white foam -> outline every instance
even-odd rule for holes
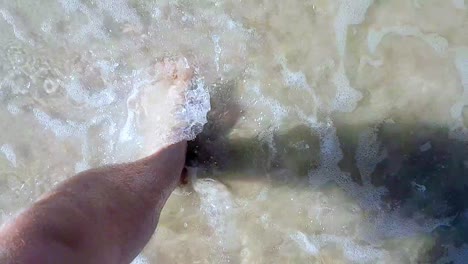
[[[101,77],[102,79],[107,80],[113,77],[114,72],[115,74],[116,69],[119,65],[119,63],[113,62],[106,60],[97,60],[95,64],[100,70]]]
[[[80,0],[58,0],[61,4],[67,13],[71,13],[76,12],[79,8],[81,4]]]
[[[206,219],[215,232],[218,243],[224,250],[234,250],[240,248],[240,242],[238,238],[235,218],[233,217],[236,211],[236,206],[228,189],[222,184],[212,179],[199,179],[194,182],[193,187],[200,197],[201,203],[200,208],[202,212],[206,217]]]
[[[343,12],[342,16],[347,18],[345,20],[348,25],[355,25],[360,24],[364,22],[367,11],[369,7],[373,4],[374,0],[341,0],[340,10],[342,10],[342,11],[338,11],[339,14]]]
[[[71,78],[69,82],[65,86],[66,91],[69,98],[77,103],[84,104],[95,108],[99,108],[105,106],[107,106],[114,102],[116,98],[115,92],[114,92],[112,87],[109,87],[97,93],[93,94],[83,88],[82,83],[76,78]]]
[[[339,55],[343,58],[345,54],[347,39],[347,33],[349,25],[356,25],[361,23],[365,20],[365,16],[369,7],[373,4],[374,0],[341,0],[337,15],[335,21],[334,26]]]
[[[193,89],[186,90],[185,99],[185,103],[183,107],[180,112],[176,113],[178,117],[182,120],[185,125],[181,135],[178,136],[185,140],[191,140],[195,139],[198,134],[202,132],[203,126],[208,122],[207,117],[208,112],[211,110],[210,97],[209,92],[205,89],[205,85],[203,79],[199,78],[195,82]]]
[[[304,73],[299,71],[300,72],[294,72],[289,69],[285,58],[278,58],[277,60],[280,64],[282,68],[281,74],[282,72],[283,79],[286,85],[293,88],[298,88],[308,92],[312,91],[312,90],[307,81],[307,79]]]
[[[323,247],[329,244],[337,244],[341,247],[346,258],[354,263],[378,263],[378,261],[388,257],[388,253],[371,245],[360,245],[348,237],[337,236],[333,235],[320,235],[318,236],[312,236],[311,239],[313,241],[318,241],[320,246]]]
[[[52,25],[51,26],[52,22],[50,20],[48,21],[46,21],[41,24],[41,30],[45,33],[51,33]]]
[[[312,102],[310,102],[314,107],[314,111],[313,116],[316,117],[319,110],[321,106],[320,101],[314,89],[308,83],[306,75],[301,71],[291,71],[288,67],[286,58],[283,56],[277,56],[276,61],[280,64],[282,68],[281,72],[283,80],[288,87],[302,90],[312,97]]]
[[[460,76],[461,83],[464,88],[466,93],[468,93],[468,47],[461,47],[456,50],[455,64]]]
[[[393,27],[385,27],[379,30],[371,29],[368,34],[367,41],[369,51],[373,54],[375,53],[379,45],[384,37],[389,34],[395,34],[401,36],[409,36],[416,37],[422,40],[432,47],[435,52],[440,56],[441,56],[447,53],[449,44],[447,40],[441,36],[435,33],[425,34],[421,32],[419,28],[410,26],[397,26]]]
[[[219,63],[222,50],[220,44],[220,37],[217,35],[212,35],[212,40],[215,46],[215,56],[214,61],[215,59],[216,69],[218,73],[220,68],[220,67]]]
[[[341,63],[337,71],[334,75],[332,81],[336,88],[336,94],[331,106],[333,111],[347,112],[351,112],[357,107],[357,103],[362,99],[362,94],[358,91],[351,87],[351,85],[345,71],[344,65]]]
[[[455,59],[454,63],[458,71],[461,84],[463,88],[463,93],[459,101],[451,108],[451,112],[452,118],[459,121],[460,125],[462,121],[462,115],[463,107],[468,104],[468,47],[461,47],[456,50]]]
[[[35,41],[29,36],[25,30],[25,26],[20,22],[18,17],[13,16],[8,10],[4,9],[0,9],[0,13],[5,21],[12,27],[13,31],[14,34],[16,38],[24,42],[34,46],[35,45]]]
[[[378,68],[382,66],[383,65],[383,61],[381,60],[375,60],[367,56],[363,56],[360,58],[360,62],[359,66],[361,70],[363,65],[364,66],[366,64],[371,66],[375,68]]]
[[[286,119],[288,115],[288,112],[292,110],[291,109],[283,105],[277,100],[273,98],[265,96],[262,92],[260,88],[260,84],[257,82],[253,82],[255,83],[247,83],[247,87],[249,88],[249,91],[253,92],[255,96],[255,101],[251,102],[249,102],[253,105],[260,103],[269,107],[266,108],[272,110],[274,123],[277,127],[285,117]]]
[[[455,122],[451,125],[450,137],[464,142],[468,141],[468,128],[464,124],[463,115],[463,111],[464,107],[468,105],[468,47],[458,47],[456,50],[454,63],[458,71],[461,84],[463,88],[463,93],[459,100],[454,104],[450,110],[451,115]]]
[[[138,255],[140,256],[136,256],[138,257],[134,259],[131,264],[147,264],[149,263],[148,259],[143,256],[144,255]]]
[[[137,98],[139,92],[138,90],[134,88],[128,98],[126,103],[127,107],[127,116],[126,121],[120,132],[119,139],[120,142],[125,142],[130,141],[135,138],[136,129],[135,124],[136,126],[136,115],[135,102]]]
[[[78,0],[60,0],[61,5],[67,14],[71,15],[75,15],[80,12],[86,16],[89,19],[88,24],[82,25],[79,30],[70,35],[71,39],[65,39],[77,43],[81,42],[84,44],[88,41],[90,36],[103,40],[108,39],[108,34],[103,29],[103,22],[104,14],[101,12],[96,12],[85,5]]]
[[[124,0],[103,0],[94,2],[96,5],[97,9],[95,10],[89,8],[79,0],[58,0],[64,9],[68,14],[76,13],[77,11],[81,11],[91,19],[90,25],[94,26],[85,30],[87,31],[102,26],[102,20],[95,19],[95,17],[100,17],[102,18],[104,14],[112,16],[112,17],[116,22],[121,23],[127,22],[132,24],[136,28],[141,28],[141,23],[140,18],[134,8],[132,8],[128,5],[128,1]]]
[[[316,256],[319,252],[318,248],[316,247],[304,233],[298,231],[298,232],[295,233],[290,235],[290,236],[300,247],[302,249],[309,254],[313,256]]]
[[[383,187],[377,188],[372,185],[368,177],[364,179],[363,186],[361,186],[351,180],[349,173],[342,172],[338,165],[343,157],[343,153],[340,147],[340,143],[336,133],[336,129],[330,120],[326,123],[316,124],[314,128],[317,130],[320,136],[320,165],[318,169],[312,172],[309,176],[309,182],[314,186],[319,186],[330,180],[332,180],[352,198],[357,201],[362,208],[365,208],[370,211],[381,209],[381,197],[388,191]],[[370,148],[374,151],[374,148]]]
[[[140,18],[135,9],[129,6],[129,2],[126,0],[101,0],[95,2],[97,5],[101,12],[107,11],[106,14],[110,14],[115,21],[119,23],[123,23],[126,22],[131,23],[133,27],[140,28],[141,26]]]
[[[385,157],[385,152],[381,152],[381,144],[378,140],[377,135],[377,128],[368,128],[363,131],[359,136],[358,145],[356,151],[355,160],[356,158],[356,164],[358,168],[364,184],[370,184],[370,177],[378,163],[382,161]]]
[[[344,189],[347,189],[348,184],[352,182],[341,174],[343,174],[338,165],[343,157],[343,155],[338,138],[336,134],[336,129],[329,119],[326,123],[312,124],[314,129],[319,133],[320,139],[320,166],[316,170],[311,172],[309,176],[309,181],[312,186],[319,186],[330,180],[334,180],[338,185]]]
[[[5,144],[1,146],[0,150],[5,156],[7,160],[11,163],[13,167],[17,167],[17,159],[16,155],[12,146],[8,144]]]
[[[35,108],[33,111],[36,118],[41,125],[46,129],[50,130],[54,133],[57,138],[63,139],[74,136],[81,135],[86,131],[86,127],[75,122],[69,121],[65,122],[61,120],[52,118],[49,115],[42,111]]]
[[[404,218],[396,211],[382,217],[381,222],[380,230],[384,232],[386,237],[406,237],[412,234],[427,234],[433,232],[437,227],[450,225],[450,224],[456,216],[439,219],[435,219],[427,217],[418,213],[415,213],[412,218]]]
[[[7,105],[7,109],[12,115],[16,115],[20,113],[21,111],[19,107],[12,103],[10,103]]]

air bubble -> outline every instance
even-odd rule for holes
[[[44,81],[43,87],[46,93],[48,94],[52,94],[57,92],[59,85],[58,83],[53,81],[49,79],[48,79]]]

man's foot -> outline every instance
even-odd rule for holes
[[[154,68],[154,72],[155,82],[142,90],[140,105],[143,112],[140,116],[140,133],[143,135],[145,143],[145,154],[150,154],[165,145],[173,143],[173,141],[181,136],[177,134],[187,125],[181,116],[185,108],[187,91],[192,84],[193,70],[184,57],[177,60],[164,59],[164,61],[157,63]]]
[[[156,77],[158,81],[159,85],[166,86],[168,90],[168,103],[173,103],[177,106],[185,103],[185,95],[188,88],[190,88],[193,76],[193,69],[189,65],[185,58],[180,58],[176,61],[172,61],[166,58],[163,62],[159,62],[155,65]]]

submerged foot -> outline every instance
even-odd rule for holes
[[[185,58],[180,58],[176,60],[165,59],[154,66],[154,73],[155,80],[152,84],[145,87],[141,94],[141,109],[144,111],[140,117],[140,123],[141,133],[144,137],[145,149],[149,154],[162,146],[180,141],[181,138],[180,133],[187,124],[183,117],[185,109],[187,92],[191,86],[194,71],[190,66]]]

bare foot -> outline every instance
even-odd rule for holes
[[[145,87],[141,93],[141,102],[140,106],[143,112],[140,116],[140,131],[144,138],[144,144],[145,154],[150,154],[165,145],[175,143],[180,136],[181,130],[186,126],[185,120],[181,117],[185,109],[187,91],[192,84],[193,70],[184,57],[177,60],[164,59],[164,61],[157,63],[154,68],[154,73],[155,80],[152,84]]]
[[[165,57],[164,61],[156,63],[155,68],[156,73],[159,80],[165,81],[173,85],[184,85],[188,84],[191,80],[193,76],[193,70],[190,66],[185,58],[180,58],[176,61],[171,60]]]
[[[185,94],[187,90],[191,85],[192,80],[193,76],[193,69],[189,65],[185,58],[180,58],[176,61],[172,61],[166,58],[163,62],[160,62],[155,65],[156,77],[160,85],[166,86],[168,90],[168,99],[173,102],[177,104],[181,104],[185,103]]]

